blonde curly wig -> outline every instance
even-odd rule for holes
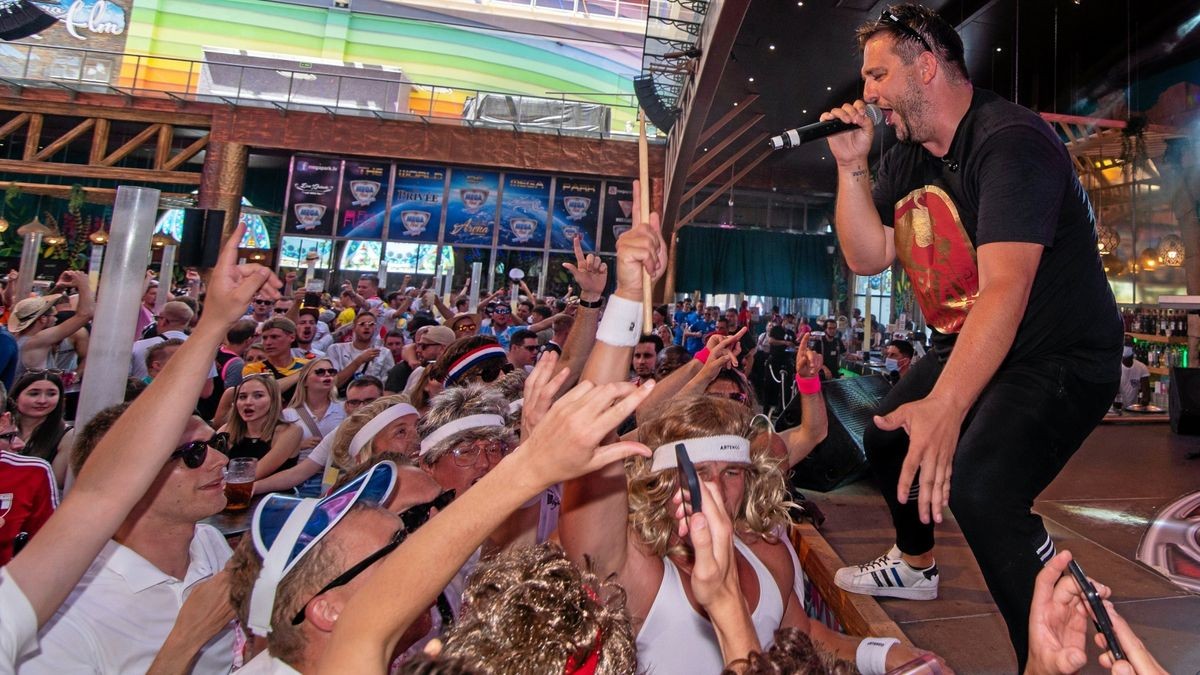
[[[399,403],[409,403],[409,397],[401,394],[382,397],[364,406],[343,421],[336,430],[331,452],[334,464],[344,471],[351,471],[363,463],[375,463],[371,460],[375,456],[374,439],[361,449],[357,457],[350,457],[348,448],[355,435],[366,425],[383,411]]]
[[[751,439],[751,462],[746,468],[745,491],[742,501],[733,517],[735,530],[742,536],[757,536],[769,541],[776,541],[771,533],[781,526],[790,525],[788,493],[779,461],[768,454],[769,444],[751,438],[751,412],[743,405],[728,399],[695,395],[672,399],[657,409],[654,416],[639,427],[640,440],[651,449],[683,439],[719,435],[737,435]],[[677,469],[652,472],[652,458],[636,456],[626,462],[629,505],[629,527],[654,556],[687,555],[687,549],[674,535],[677,529],[672,498],[678,489]]]
[[[557,544],[547,543],[536,546],[512,549],[479,566],[471,576],[463,597],[462,614],[446,637],[442,656],[459,658],[470,667],[495,675],[524,675],[528,673],[564,673],[569,659],[578,667],[598,648],[597,675],[632,674],[636,669],[636,649],[624,591],[614,580],[603,581],[571,562]]]

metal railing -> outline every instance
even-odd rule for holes
[[[582,98],[482,90],[408,81],[400,71],[379,67],[368,69],[328,62],[276,59],[210,52],[210,60],[202,61],[23,43],[0,43],[0,83],[17,91],[29,87],[61,89],[74,92],[104,93],[143,97],[170,98],[182,103],[200,102],[342,115],[514,129],[515,131],[636,139],[637,101],[633,94],[587,96]],[[222,61],[238,59],[244,63]]]
[[[619,19],[644,22],[647,16],[650,0],[485,0],[487,5],[500,6],[526,7],[536,11],[554,12],[591,18]],[[476,0],[461,0],[464,4],[468,4],[479,10],[480,5]]]

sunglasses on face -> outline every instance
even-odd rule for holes
[[[301,607],[292,620],[293,627],[299,625],[305,620],[305,608],[313,599],[335,588],[346,585],[376,562],[395,550],[405,539],[408,531],[402,527],[396,531],[390,541],[378,550],[368,556],[335,578],[310,597]]]
[[[254,304],[259,305],[269,305],[273,304],[273,301],[269,300],[254,300]]]
[[[185,466],[190,469],[198,468],[204,464],[209,447],[223,453],[227,452],[227,437],[223,434],[216,434],[211,439],[200,441],[194,441],[179,447],[169,457],[168,462],[178,459],[182,459]]]
[[[289,310],[285,308],[276,307],[275,309],[274,307],[274,313],[277,314],[287,314]]]
[[[927,51],[934,52],[923,36],[918,32],[904,23],[896,14],[885,8],[878,19],[878,23],[894,27],[909,37],[917,40]]]
[[[456,490],[451,489],[443,492],[431,501],[421,504],[414,505],[400,514],[401,519],[407,532],[413,532],[430,519],[431,510],[435,508],[441,511],[453,501],[456,496]]]
[[[311,372],[315,375],[319,377],[326,376],[335,376],[338,371],[333,368],[316,368]]]
[[[458,332],[472,332],[477,330],[478,326],[473,323],[465,324],[460,324],[454,329]]]

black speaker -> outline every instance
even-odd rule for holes
[[[790,483],[799,488],[825,492],[861,479],[867,474],[869,467],[863,444],[863,434],[882,399],[892,386],[882,375],[827,380],[822,383],[828,421],[828,433],[826,439],[814,448],[811,454],[793,468]]]
[[[184,219],[178,255],[179,265],[185,267],[210,268],[215,266],[220,253],[222,232],[225,216],[225,210],[190,209],[184,209]]]
[[[1172,367],[1170,373],[1168,413],[1171,432],[1186,435],[1200,435],[1200,368],[1192,368]]]
[[[634,78],[633,82],[637,99],[648,120],[658,129],[665,133],[669,132],[676,120],[678,113],[676,109],[669,108],[664,104],[657,91],[652,76],[639,76]]]

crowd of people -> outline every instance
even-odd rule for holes
[[[157,294],[174,290],[147,275],[124,398],[74,428],[74,400],[86,375],[88,327],[96,306],[86,275],[66,272],[50,295],[7,300],[9,331],[0,331],[0,373],[7,387],[0,439],[0,673],[558,673],[889,673],[924,663],[951,672],[941,658],[891,637],[846,635],[809,616],[803,570],[792,541],[788,475],[827,435],[822,383],[838,377],[842,359],[864,347],[866,321],[882,337],[874,316],[815,320],[769,312],[756,324],[747,305],[725,310],[688,301],[656,308],[643,332],[643,278],[660,279],[668,253],[656,215],[620,236],[611,276],[607,263],[576,246],[576,260],[566,265],[578,293],[564,298],[494,294],[472,307],[466,290],[448,301],[406,279],[392,292],[366,274],[331,297],[295,287],[297,278],[236,261],[241,228],[231,233],[214,269],[190,271],[159,310]],[[932,355],[917,359],[923,340],[877,337],[888,370],[899,382],[869,432],[875,454],[897,526],[897,548],[878,560],[837,572],[839,586],[870,593],[874,585],[937,592],[930,529],[914,524],[918,491],[907,442],[924,439],[913,411],[936,381],[954,380],[944,316],[937,315]],[[981,563],[1001,602],[1024,673],[1074,673],[1088,663],[1089,600],[1047,538],[1038,551],[1036,579]],[[1164,673],[1108,600],[1111,590],[1096,583],[1124,658],[1097,633],[1101,665],[1120,673]],[[946,41],[930,18],[918,31],[887,12],[863,39],[868,62],[879,57],[877,40]],[[794,395],[800,423],[778,433],[764,413]],[[227,538],[205,520],[243,507],[248,529]],[[929,496],[930,466],[920,480],[921,524],[940,517],[941,495]],[[849,141],[833,146],[847,182],[860,179]],[[878,262],[862,243],[846,247],[853,267]],[[242,470],[253,483],[246,494],[231,489]],[[829,114],[856,123],[861,108]],[[878,238],[840,230],[843,242]],[[935,67],[948,56],[903,61]],[[635,183],[633,213],[638,214],[643,187]],[[902,495],[888,495],[899,474]]]

